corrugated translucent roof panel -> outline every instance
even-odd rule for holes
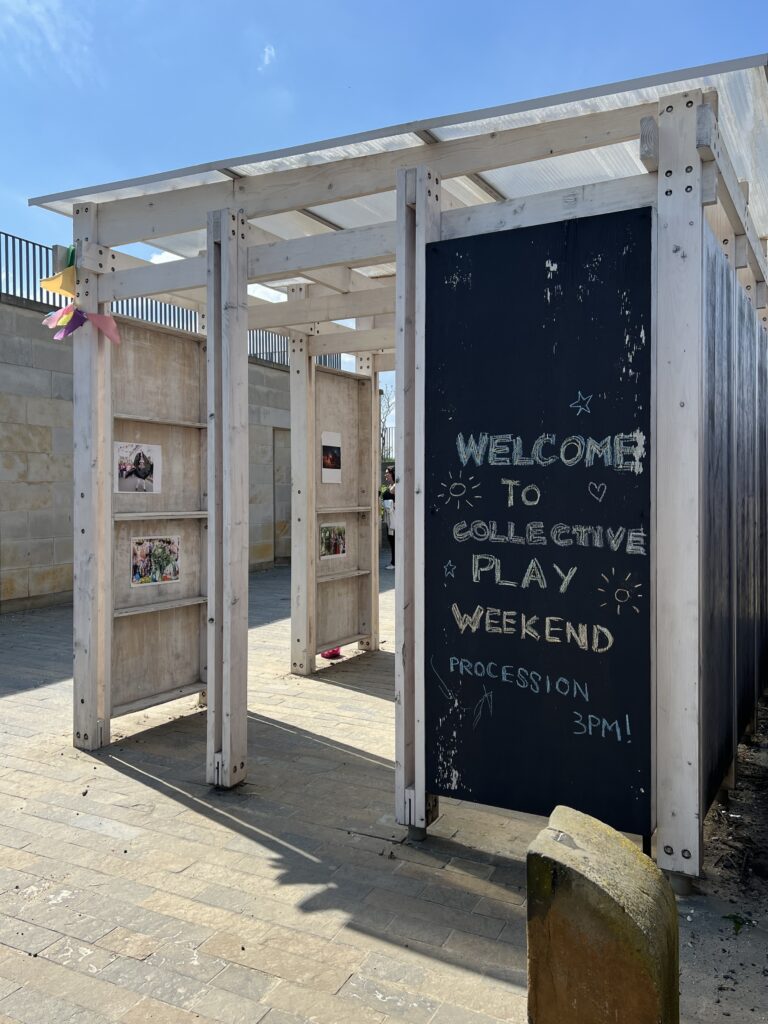
[[[569,154],[488,172],[482,177],[511,199],[557,189],[574,187],[595,182],[645,173],[645,169],[639,160],[639,145],[635,142],[614,145],[574,154]]]
[[[372,224],[393,221],[396,217],[396,200],[394,191],[371,195],[352,200],[347,200],[336,203],[325,204],[321,207],[309,208],[314,212],[342,228],[353,228],[362,227]]]
[[[716,88],[720,101],[720,127],[738,176],[751,182],[750,207],[759,234],[768,235],[768,83],[766,79],[767,54],[676,72],[457,115],[435,118],[269,153],[241,157],[43,197],[29,202],[69,214],[75,202],[92,201],[101,203],[228,180],[232,174],[251,176],[402,149],[423,148],[426,162],[430,146],[417,133],[443,141],[654,101],[671,93],[698,88]],[[482,174],[485,179],[506,196],[514,197],[638,172],[636,145],[626,144]],[[368,197],[315,208],[319,214],[342,226],[355,226],[390,218],[391,196],[378,202]],[[458,179],[447,186],[466,203],[487,200],[481,188],[467,179]],[[284,237],[307,233],[306,229],[289,227]]]
[[[63,193],[59,196],[30,200],[30,205],[40,205],[55,212],[71,216],[75,203],[95,202],[99,203],[162,193],[179,189],[231,180],[231,178],[217,170],[211,170],[202,173],[189,175],[179,172],[178,176],[149,181],[145,183],[143,179],[136,179],[105,186],[93,186],[87,191],[80,193]]]
[[[235,172],[247,176],[253,176],[359,157],[412,147],[421,147],[425,144],[415,135],[406,133],[384,138],[374,139],[350,144],[297,153],[264,161],[235,165],[230,168]]]

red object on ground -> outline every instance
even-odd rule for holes
[[[336,647],[325,651],[321,653],[321,657],[328,660],[341,657],[341,652],[340,647]]]

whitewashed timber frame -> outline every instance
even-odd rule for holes
[[[437,814],[437,800],[425,790],[423,595],[424,450],[423,445],[424,355],[423,258],[427,242],[643,206],[655,208],[654,225],[652,396],[654,435],[652,466],[653,566],[652,620],[654,808],[657,832],[656,861],[669,872],[698,876],[703,862],[702,827],[706,808],[702,786],[702,728],[700,707],[699,532],[701,489],[703,254],[704,208],[720,202],[747,244],[742,260],[764,281],[766,266],[763,250],[748,241],[757,238],[738,188],[730,203],[728,160],[717,133],[713,107],[716,98],[698,91],[664,98],[652,127],[645,121],[645,157],[652,168],[647,175],[589,186],[578,196],[571,190],[567,208],[561,195],[549,193],[529,199],[512,224],[502,204],[440,214],[438,178],[425,166],[402,174],[397,185],[399,219],[397,336],[398,402],[397,463],[413,502],[400,505],[398,529],[413,545],[398,572],[398,648],[396,662],[396,811],[399,822],[423,830]],[[659,445],[664,445],[665,459],[655,460]]]
[[[429,137],[429,125],[407,127],[428,143],[250,175],[227,174],[228,180],[160,187],[72,201],[83,309],[105,308],[115,299],[149,295],[208,313],[209,379],[208,430],[221,446],[221,470],[209,476],[209,536],[220,538],[208,564],[207,650],[209,706],[208,779],[225,786],[239,782],[245,771],[245,638],[248,577],[233,564],[242,547],[242,517],[247,517],[247,443],[238,391],[244,364],[234,349],[248,328],[275,329],[291,338],[292,486],[292,671],[312,672],[317,651],[316,446],[315,392],[318,355],[354,353],[357,373],[376,383],[379,371],[396,368],[397,416],[396,799],[396,820],[421,831],[436,817],[438,803],[425,790],[422,655],[423,575],[423,408],[427,398],[423,368],[423,256],[425,243],[646,206],[655,207],[655,319],[656,370],[653,394],[656,447],[663,437],[668,458],[655,470],[655,616],[659,623],[653,650],[658,729],[655,737],[657,860],[667,870],[696,876],[701,871],[703,815],[699,597],[702,583],[696,529],[701,513],[702,380],[701,353],[703,225],[714,210],[728,229],[733,267],[762,324],[766,325],[766,228],[754,226],[747,184],[739,181],[724,142],[710,76],[767,64],[765,57],[615,87],[615,93],[643,89],[642,100],[580,114],[441,140]],[[109,349],[87,324],[75,337],[75,506],[76,534],[75,629],[75,742],[88,749],[109,741],[111,564],[106,552],[110,485]],[[644,173],[506,199],[481,176],[492,171],[635,141]],[[113,248],[132,242],[179,236],[205,228],[213,211],[206,249],[177,262],[148,265]],[[337,230],[318,210],[396,189],[396,220]],[[257,221],[291,212],[303,225],[301,237],[283,238]],[[246,283],[259,281],[282,291],[286,301],[271,303],[245,296]],[[653,91],[657,85],[701,76],[701,90]],[[368,649],[378,645],[377,610],[370,599]],[[238,220],[236,239],[215,234],[232,215]],[[576,97],[557,97],[539,106],[564,104]],[[766,681],[756,673],[756,696]],[[39,201],[63,204],[64,195]],[[355,318],[356,330],[338,322]]]

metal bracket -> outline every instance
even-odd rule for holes
[[[405,820],[404,824],[411,826],[415,825],[415,790],[412,788],[406,788],[405,793]]]

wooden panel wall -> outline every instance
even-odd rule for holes
[[[200,645],[195,641],[202,627],[200,606],[195,605],[142,615],[115,619],[112,647],[113,652],[112,703],[113,715],[157,704],[159,694],[164,701],[200,689]]]
[[[753,715],[756,681],[756,611],[757,589],[755,575],[758,562],[755,543],[756,537],[756,374],[757,318],[745,292],[737,286],[735,292],[736,410],[735,468],[736,536],[735,554],[736,578],[736,650],[735,665],[737,729],[740,736],[750,723]]]
[[[371,612],[372,562],[374,545],[372,541],[372,517],[378,516],[378,496],[371,493],[373,446],[371,413],[373,394],[372,379],[315,367],[315,456],[314,461],[316,508],[314,523],[316,534],[316,652],[370,635],[373,629]],[[323,482],[321,465],[322,437],[328,431],[341,436],[341,483]],[[320,525],[344,522],[346,526],[346,554],[328,559],[320,559]]]
[[[206,426],[206,364],[204,339],[155,328],[134,328],[112,355],[113,441],[140,442],[162,446],[160,492],[127,491],[111,494],[113,522],[111,558],[114,600],[110,713],[114,716],[205,688],[205,612],[207,535]],[[131,586],[131,541],[134,537],[180,537],[179,580],[157,585]]]
[[[734,653],[734,587],[731,539],[734,520],[732,493],[735,471],[732,457],[734,392],[734,302],[737,285],[734,273],[713,233],[704,226],[703,414],[702,490],[703,494],[701,532],[701,640],[702,790],[705,808],[710,805],[734,757],[733,657]]]

